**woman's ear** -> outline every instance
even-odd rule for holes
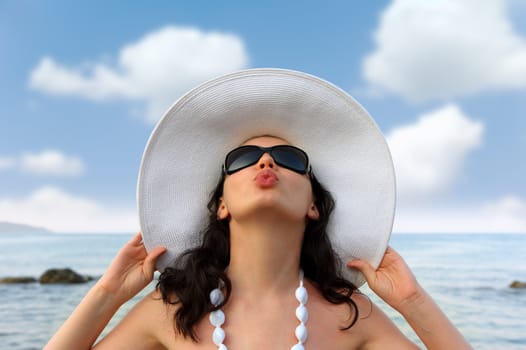
[[[217,213],[217,217],[219,220],[223,220],[229,217],[229,215],[230,215],[227,207],[223,199],[223,197],[220,197],[218,205]]]
[[[319,220],[320,215],[317,206],[313,203],[311,203],[307,212],[307,218],[311,220]]]

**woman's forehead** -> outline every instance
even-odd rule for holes
[[[269,146],[280,145],[285,144],[290,145],[290,143],[286,140],[282,138],[271,135],[262,135],[258,136],[252,137],[243,142],[241,145],[248,145]]]

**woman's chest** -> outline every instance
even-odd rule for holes
[[[260,315],[256,318],[253,313],[237,314],[230,314],[222,328],[225,333],[224,345],[230,350],[266,350],[270,349],[281,350],[289,350],[299,341],[294,333],[299,323],[294,314],[282,313]],[[350,320],[347,305],[341,305],[325,307],[318,307],[311,305],[309,312],[309,317],[306,323],[307,338],[304,344],[305,350],[323,349],[332,350],[344,350],[357,349],[363,343],[360,335],[352,330],[341,330],[349,325]],[[209,323],[208,315],[200,321],[195,329],[200,341],[194,342],[190,338],[172,337],[167,345],[167,349],[188,350],[213,350],[218,348],[213,341],[214,326]]]

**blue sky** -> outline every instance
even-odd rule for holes
[[[325,78],[349,92],[371,113],[391,146],[398,178],[398,206],[394,232],[526,232],[526,22],[526,5],[520,0],[461,1],[429,1],[403,0],[359,2],[336,1],[326,5],[312,1],[137,2],[109,1],[72,2],[66,1],[0,1],[0,220],[42,226],[58,232],[135,232],[138,228],[135,204],[135,188],[142,151],[157,119],[184,91],[212,77],[238,69],[257,67],[276,67],[300,70]]]

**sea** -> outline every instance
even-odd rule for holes
[[[432,296],[475,349],[526,349],[526,289],[513,289],[508,286],[514,280],[526,281],[526,235],[516,234],[392,234],[390,245],[401,253],[421,284]],[[71,268],[80,273],[97,277],[101,275],[119,249],[132,236],[127,234],[81,234],[1,233],[0,238],[0,278],[10,276],[29,276],[38,277],[49,268]],[[41,349],[72,311],[95,282],[75,285],[0,284],[0,348],[15,350]],[[375,296],[366,286],[361,290],[381,307],[402,331],[418,345],[424,348],[404,319]],[[103,333],[107,333],[140,298],[154,288],[154,281],[146,289],[119,310]]]

